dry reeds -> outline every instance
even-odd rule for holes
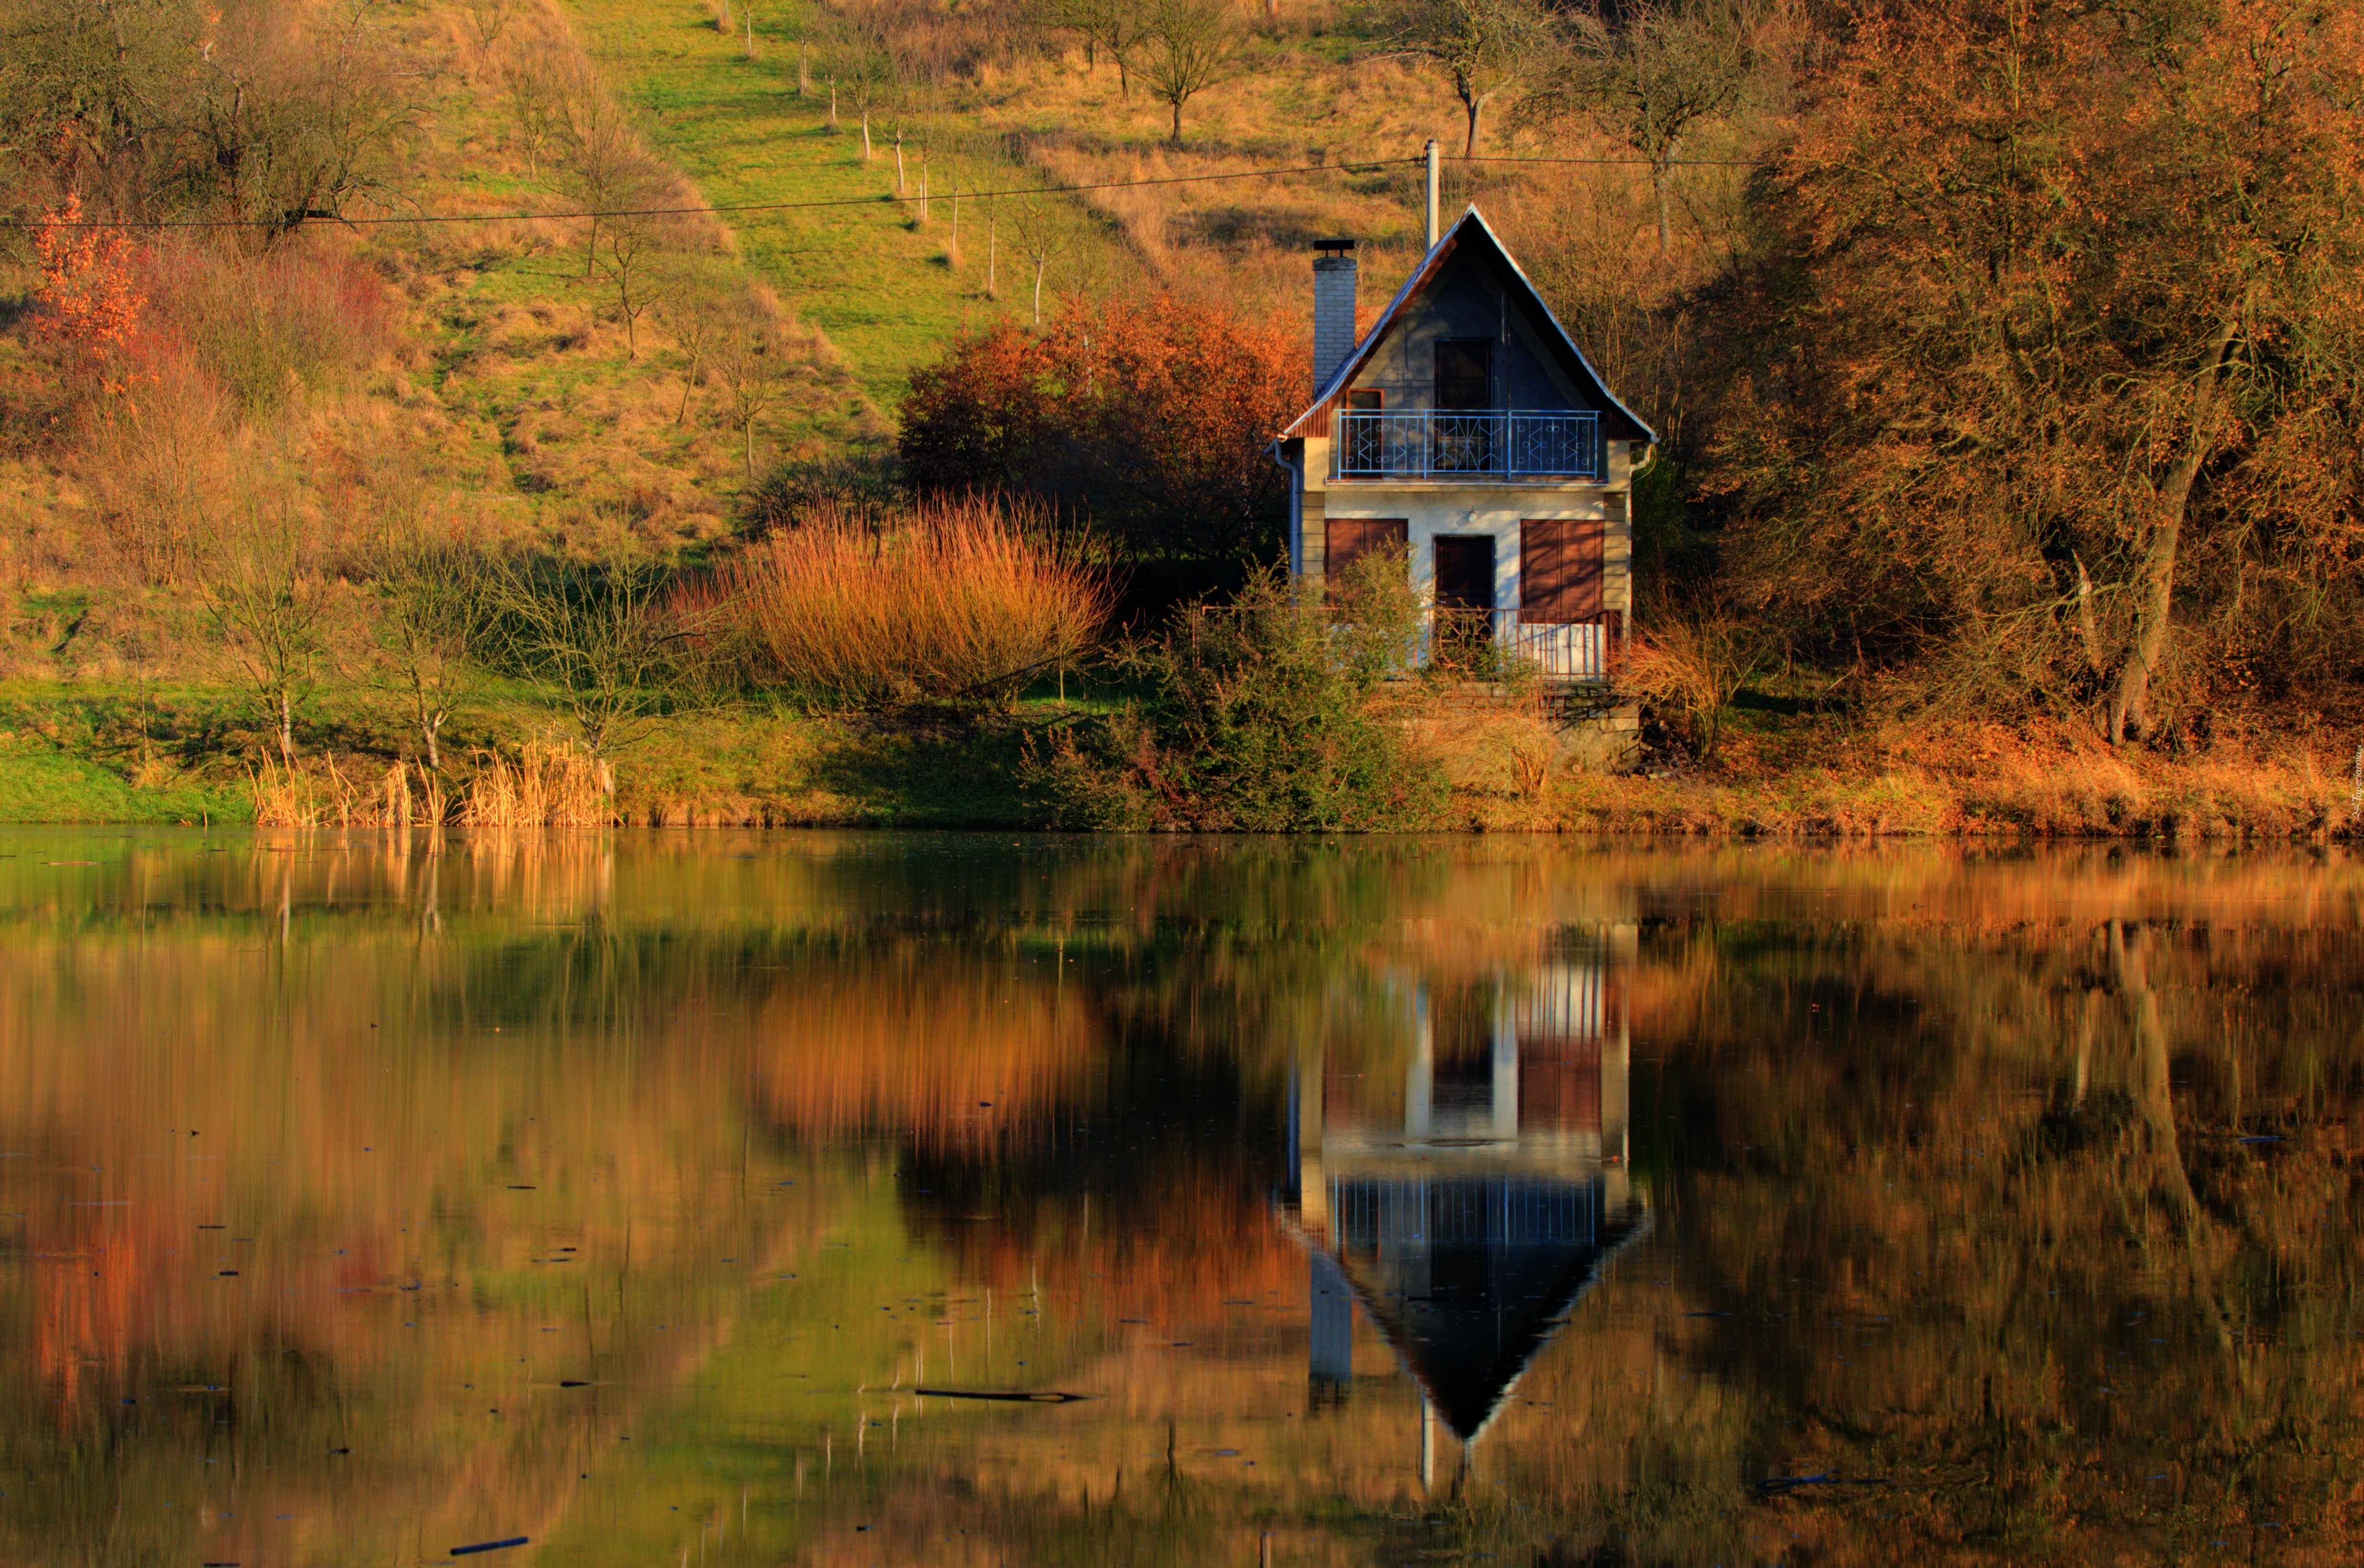
[[[489,756],[471,781],[456,818],[461,825],[483,828],[608,826],[614,822],[613,779],[608,768],[578,747],[545,742],[528,742],[515,760]]]
[[[348,774],[332,755],[310,762],[288,764],[266,755],[249,774],[258,828],[385,828],[438,827],[445,820],[448,804],[440,781],[421,770],[417,773],[398,758],[374,782]]]
[[[988,498],[926,502],[866,522],[827,502],[685,597],[676,608],[749,677],[861,703],[1007,698],[1033,675],[1066,666],[1092,646],[1113,605],[1110,584],[1041,517],[1009,511]]]

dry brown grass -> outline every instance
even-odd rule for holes
[[[286,766],[266,754],[249,775],[255,806],[255,824],[263,828],[379,828],[398,829],[439,827],[446,819],[448,802],[440,780],[397,759],[378,777],[348,771],[332,754]]]
[[[718,653],[756,682],[786,684],[862,704],[1007,696],[1031,676],[1072,662],[1092,647],[1113,606],[1110,582],[1040,517],[1013,513],[992,500],[974,498],[921,503],[872,525],[827,503],[682,598],[685,622],[706,628]]]
[[[514,760],[490,756],[471,780],[455,818],[461,825],[476,828],[593,827],[611,825],[616,820],[611,771],[577,746],[546,742],[527,742]]]

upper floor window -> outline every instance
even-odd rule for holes
[[[1351,412],[1379,412],[1384,405],[1383,390],[1376,388],[1355,388],[1348,391],[1345,396],[1345,408]]]
[[[1440,410],[1477,410],[1493,407],[1492,375],[1493,341],[1487,339],[1443,339],[1435,347],[1435,404]]]

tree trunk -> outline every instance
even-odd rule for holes
[[[2167,651],[2180,536],[2197,474],[2214,447],[2216,406],[2224,373],[2230,359],[2238,322],[2228,318],[2222,326],[2195,396],[2191,428],[2184,451],[2176,459],[2157,488],[2157,512],[2136,576],[2135,625],[2127,656],[2111,697],[2107,723],[2108,739],[2113,747],[2141,735],[2149,724],[2147,705],[2150,682]]]
[[[1464,156],[1466,161],[1473,158],[1480,127],[1480,119],[1484,104],[1484,97],[1472,94],[1466,94],[1461,96],[1466,109],[1466,128]]]
[[[898,128],[895,135],[894,141],[897,178],[897,195],[898,198],[904,196],[907,193],[902,132]]]
[[[1658,247],[1661,259],[1671,254],[1671,235],[1668,159],[1672,156],[1670,148],[1666,153],[1652,159],[1650,165]]]
[[[424,742],[427,766],[431,771],[440,773],[439,736],[440,721],[430,719],[422,721],[422,734]]]
[[[2197,1240],[2206,1222],[2182,1159],[2173,1113],[2169,1041],[2155,994],[2148,984],[2145,962],[2147,931],[2128,931],[2123,922],[2112,920],[2106,928],[2113,981],[2131,1025],[2135,1048],[2131,1088],[2145,1126],[2147,1151],[2157,1161],[2156,1189],[2164,1195],[2188,1242]]]
[[[869,113],[866,107],[862,111],[861,125],[862,150],[863,161],[865,164],[872,160],[873,150],[869,122]]]
[[[1044,275],[1047,265],[1047,259],[1036,260],[1035,267],[1032,304],[1033,323],[1039,327],[1042,319],[1042,293]]]
[[[1177,96],[1170,102],[1171,117],[1170,144],[1177,148],[1182,145],[1181,125],[1182,100]]]
[[[292,693],[283,684],[278,693],[279,721],[278,726],[278,743],[284,763],[292,769],[295,756],[292,731]]]

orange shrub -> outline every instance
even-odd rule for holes
[[[1111,595],[1106,580],[1037,517],[1009,515],[988,499],[926,502],[872,524],[823,506],[799,528],[776,533],[681,600],[679,613],[749,676],[862,702],[1007,695],[1029,678],[1075,658],[1090,646],[1110,613]]]

